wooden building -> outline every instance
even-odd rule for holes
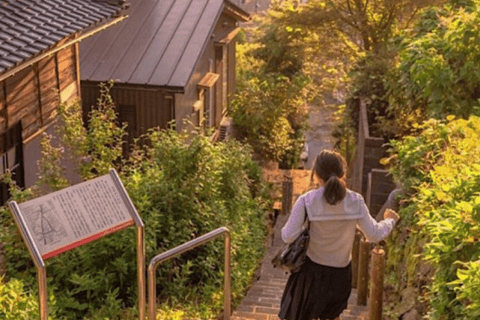
[[[53,131],[52,126],[56,119],[59,100],[69,102],[80,98],[80,80],[78,42],[120,21],[125,18],[123,1],[79,0],[51,0],[47,1],[25,0],[0,0],[0,175],[9,170],[13,173],[13,177],[19,186],[26,187],[33,185],[37,179],[37,162],[40,158],[40,133]],[[0,184],[0,200],[2,204],[8,199],[7,185]]]
[[[128,21],[82,42],[80,46],[82,100],[85,113],[89,111],[99,96],[99,83],[114,80],[115,84],[111,92],[114,103],[117,105],[120,121],[128,123],[127,131],[131,137],[137,137],[154,127],[166,128],[173,119],[178,130],[185,128],[182,120],[187,119],[197,126],[217,128],[220,124],[231,95],[235,89],[235,44],[240,22],[248,21],[250,15],[230,0],[144,0],[132,2]]]

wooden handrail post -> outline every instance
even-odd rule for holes
[[[372,253],[372,266],[370,304],[370,313],[369,320],[382,320],[383,296],[384,272],[384,266],[385,252],[382,247],[376,246]]]
[[[353,288],[357,288],[358,282],[358,270],[359,258],[360,240],[362,236],[360,232],[356,231],[352,251],[352,286]]]
[[[284,180],[282,184],[282,214],[289,215],[292,207],[293,191],[293,180],[288,170],[284,176]]]
[[[360,244],[359,258],[357,286],[357,305],[366,306],[367,304],[368,278],[369,255],[370,249],[370,243],[365,239],[361,239]]]

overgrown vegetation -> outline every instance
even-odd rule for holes
[[[334,105],[342,110],[339,115],[345,118],[338,126],[334,134],[338,139],[337,148],[342,149],[344,154],[353,154],[356,124],[358,117],[357,104],[352,102],[360,97],[367,98],[369,103],[368,114],[370,120],[383,119],[388,122],[394,117],[388,110],[388,88],[385,83],[390,76],[389,71],[394,67],[399,33],[411,27],[419,10],[436,1],[388,1],[312,0],[299,6],[296,1],[273,1],[267,17],[246,32],[252,39],[240,47],[238,77],[241,89],[230,112],[239,128],[241,135],[247,139],[257,152],[266,158],[286,163],[286,167],[295,167],[296,163],[284,159],[286,154],[295,155],[301,146],[306,122],[304,104],[312,101],[321,108]],[[374,128],[373,134],[379,133],[389,138],[393,137],[390,127],[380,124]],[[346,146],[345,140],[352,142]]]
[[[415,136],[408,136],[392,144],[394,154],[391,160],[394,164],[392,172],[397,180],[403,182],[408,195],[400,212],[403,220],[389,240],[388,264],[392,278],[389,282],[400,293],[410,286],[416,299],[416,307],[427,315],[428,319],[476,319],[480,314],[479,278],[480,254],[480,147],[478,143],[480,136],[480,118],[472,116],[467,120],[462,119],[454,120],[453,116],[445,121],[431,120],[422,125]],[[403,306],[396,302],[396,312]]]
[[[419,18],[413,28],[402,33],[396,45],[399,51],[389,72],[390,77],[385,83],[387,108],[386,116],[373,119],[384,136],[398,136],[397,140],[391,140],[393,166],[391,170],[397,180],[407,192],[401,212],[403,220],[390,242],[388,260],[390,268],[387,278],[390,290],[388,311],[395,320],[413,308],[430,319],[476,319],[480,314],[478,270],[480,251],[478,245],[478,201],[479,188],[478,169],[479,100],[478,92],[480,85],[476,66],[478,61],[478,19],[480,11],[480,1],[447,1],[445,5],[426,8],[419,13]]]
[[[429,319],[475,319],[480,317],[479,283],[480,257],[479,238],[480,201],[479,156],[478,152],[480,84],[478,64],[480,60],[479,35],[480,0],[455,1],[385,1],[311,0],[307,4],[296,7],[289,1],[275,4],[268,25],[261,29],[260,41],[246,47],[245,64],[266,73],[276,71],[291,80],[294,69],[309,77],[316,90],[311,92],[322,95],[321,103],[344,104],[336,115],[344,118],[335,134],[344,146],[347,137],[352,137],[358,117],[355,100],[361,98],[366,101],[369,121],[372,125],[370,134],[391,140],[392,149],[391,169],[396,181],[407,191],[407,197],[402,202],[402,221],[389,242],[388,251],[388,298],[390,303],[385,311],[389,319],[400,319],[412,310]],[[269,92],[261,87],[262,81],[256,81],[258,93]],[[258,104],[255,93],[244,99]],[[284,137],[288,131],[275,128],[278,135]],[[257,115],[263,108],[259,107],[250,113]],[[249,115],[247,107],[238,114]]]
[[[388,260],[390,267],[387,277],[390,291],[386,294],[391,303],[385,311],[389,319],[399,319],[414,308],[427,319],[477,319],[480,313],[478,273],[480,269],[477,226],[479,217],[478,149],[479,81],[479,25],[480,2],[476,0],[456,1],[386,1],[312,0],[306,4],[283,11],[282,22],[301,36],[303,64],[312,67],[315,63],[307,53],[313,52],[318,64],[328,68],[307,68],[303,70],[316,70],[327,82],[322,82],[312,78],[327,103],[345,102],[337,114],[343,120],[335,133],[341,145],[356,131],[355,124],[358,118],[356,99],[362,98],[366,102],[371,135],[392,139],[392,171],[396,179],[407,191],[407,197],[402,202],[402,221],[389,244]]]
[[[234,141],[212,144],[207,137],[193,133],[178,133],[173,130],[153,130],[144,137],[148,144],[136,147],[127,161],[121,159],[124,128],[117,127],[115,113],[106,86],[97,108],[91,113],[87,131],[78,116],[80,109],[79,103],[59,108],[64,125],[61,129],[65,149],[69,150],[73,160],[78,166],[78,172],[86,180],[106,173],[109,168],[116,168],[133,202],[146,226],[146,244],[147,262],[155,255],[224,225],[232,231],[232,295],[235,304],[249,285],[259,261],[263,256],[266,231],[264,220],[268,199],[260,168],[251,158],[251,148]],[[55,305],[50,314],[50,319],[84,319],[95,320],[134,319],[136,314],[137,290],[135,228],[129,228],[47,260],[48,287]],[[182,317],[208,319],[217,317],[223,307],[223,241],[217,240],[169,262],[159,268],[157,279],[159,311],[163,319]],[[0,241],[5,244],[8,280],[0,287],[9,291],[7,298],[12,295],[23,296],[24,289],[36,295],[35,269],[8,209],[4,206],[0,211]],[[65,186],[66,180],[56,168],[63,148],[51,145],[50,138],[43,139],[44,157],[40,164],[41,182],[50,186],[22,191],[12,186],[12,199],[20,202]],[[32,313],[35,306],[33,296],[18,301],[18,312]]]
[[[243,291],[262,252],[264,191],[261,186],[259,169],[250,159],[251,150],[265,160],[279,161],[284,168],[295,167],[306,130],[306,105],[313,97],[319,105],[339,105],[337,137],[343,147],[347,138],[352,142],[358,117],[355,100],[362,97],[367,103],[371,134],[391,139],[391,157],[388,161],[395,179],[407,191],[400,210],[402,220],[388,243],[387,304],[385,312],[388,319],[398,319],[414,309],[427,319],[475,319],[480,317],[480,232],[478,227],[480,218],[479,107],[480,95],[479,48],[480,0],[385,1],[313,0],[299,6],[287,1],[275,1],[266,19],[247,31],[249,41],[238,46],[238,93],[229,111],[240,134],[252,147],[231,142],[212,145],[200,136],[188,136],[170,131],[150,133],[147,138],[153,142],[146,148],[134,150],[128,162],[119,161],[123,131],[101,117],[111,109],[100,109],[90,126],[94,131],[84,132],[76,109],[65,109],[65,135],[84,178],[104,174],[112,164],[117,167],[130,195],[147,223],[148,257],[221,225],[229,225],[234,231],[234,297]],[[114,319],[120,314],[125,318],[135,315],[135,274],[132,230],[127,230],[51,260],[48,270],[58,273],[59,283],[70,291],[64,292],[52,282],[48,286],[55,288],[56,317],[76,316],[88,309],[97,310],[96,316]],[[162,302],[161,317],[210,317],[221,309],[221,246],[220,241],[175,260],[159,271],[159,279],[169,279],[158,284]],[[31,290],[34,279],[34,270],[19,235],[13,231],[9,213],[3,210],[1,240],[14,244],[6,249],[11,262],[9,272]],[[56,168],[63,148],[52,146],[46,137],[44,147],[49,157],[42,164],[42,181],[55,191],[68,183]],[[36,190],[19,191],[14,188],[12,198],[22,201],[36,195]],[[8,290],[25,292],[16,281]],[[202,301],[213,301],[214,309],[208,309]],[[108,259],[91,267],[104,253]],[[84,273],[82,268],[93,268],[94,274]],[[31,302],[21,302],[29,313]],[[183,303],[183,297],[189,297],[189,303]],[[103,105],[111,104],[106,96]],[[175,307],[181,301],[184,309]],[[123,254],[112,255],[117,249]]]
[[[399,44],[399,52],[395,68],[391,69],[390,78],[387,82],[388,92],[388,111],[392,120],[386,123],[381,124],[399,134],[409,133],[414,125],[422,122],[430,118],[442,119],[451,114],[467,119],[472,114],[479,115],[480,77],[477,66],[480,59],[479,35],[480,9],[478,1],[449,1],[445,6],[427,8],[421,12],[420,19],[413,29],[411,34],[403,35]]]
[[[283,20],[288,11],[293,9],[291,1],[287,1],[281,4],[275,1],[266,18],[256,22],[246,30],[248,37],[248,42],[237,45],[237,93],[230,107],[229,114],[233,119],[237,130],[238,138],[246,140],[253,148],[256,154],[263,160],[279,162],[282,168],[294,168],[298,166],[299,158],[305,139],[305,133],[307,129],[307,103],[311,96],[311,79],[305,70],[304,57],[305,46],[302,42],[303,35],[297,30],[284,23]]]

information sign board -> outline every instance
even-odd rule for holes
[[[66,251],[84,244],[134,224],[133,218],[127,207],[119,189],[116,184],[112,175],[105,175],[98,178],[78,184],[62,190],[19,204],[20,213],[31,236],[43,259],[47,259]]]

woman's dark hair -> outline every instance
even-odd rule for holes
[[[346,160],[338,153],[331,150],[324,150],[318,154],[313,165],[312,174],[312,179],[314,174],[324,182],[324,197],[329,204],[333,205],[343,200],[346,195],[346,183],[344,178],[346,173]]]

